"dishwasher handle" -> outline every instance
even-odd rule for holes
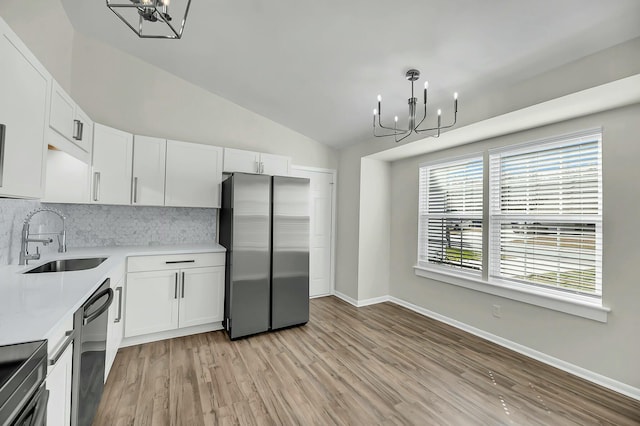
[[[84,306],[83,322],[83,326],[90,323],[104,313],[110,306],[112,302],[114,297],[114,291],[110,288],[108,288],[93,296]],[[106,295],[108,296],[107,301],[96,311],[89,315],[86,314],[87,310],[101,298]]]

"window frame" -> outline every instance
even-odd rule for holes
[[[600,283],[602,287],[603,251],[602,247],[603,233],[603,205],[604,201],[603,188],[603,155],[604,133],[602,127],[598,127],[551,137],[506,145],[460,156],[448,157],[437,160],[420,163],[418,169],[418,180],[421,167],[460,161],[479,156],[483,158],[483,206],[482,213],[483,233],[482,274],[475,274],[453,268],[449,268],[433,264],[426,266],[422,265],[417,261],[413,271],[418,276],[506,298],[597,321],[606,323],[610,309],[603,304],[603,293],[597,296],[569,292],[548,287],[492,276],[492,269],[495,263],[495,252],[501,249],[492,247],[491,242],[495,224],[491,216],[491,200],[493,184],[490,180],[491,155],[498,153],[522,151],[534,151],[543,145],[547,148],[553,145],[560,146],[570,145],[571,139],[588,138],[598,134],[599,188],[599,211],[596,228],[596,245],[600,248],[595,262],[599,265]],[[420,184],[418,184],[418,251],[416,259],[419,260],[420,240]]]

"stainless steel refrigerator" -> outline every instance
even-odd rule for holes
[[[309,179],[234,173],[222,183],[222,207],[220,213],[220,244],[226,248],[225,302],[225,315],[224,326],[231,339],[306,323],[309,317]]]

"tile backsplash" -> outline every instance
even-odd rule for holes
[[[61,211],[66,217],[67,247],[85,247],[170,244],[175,243],[192,243],[212,241],[216,239],[216,209],[191,208],[153,207],[61,204],[42,204],[38,201],[28,200],[0,199],[0,265],[17,264],[20,247],[21,232],[24,219],[29,212],[40,207],[48,207]],[[31,234],[54,232],[60,229],[59,220],[54,214],[43,213],[35,216],[31,223]],[[42,252],[56,251],[58,246],[53,234],[54,242],[47,247],[41,247]]]

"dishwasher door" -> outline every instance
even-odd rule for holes
[[[72,385],[72,426],[90,426],[98,408],[104,387],[108,310],[113,300],[114,293],[110,286],[110,281],[108,278],[74,315],[74,328],[78,333],[74,347]]]

